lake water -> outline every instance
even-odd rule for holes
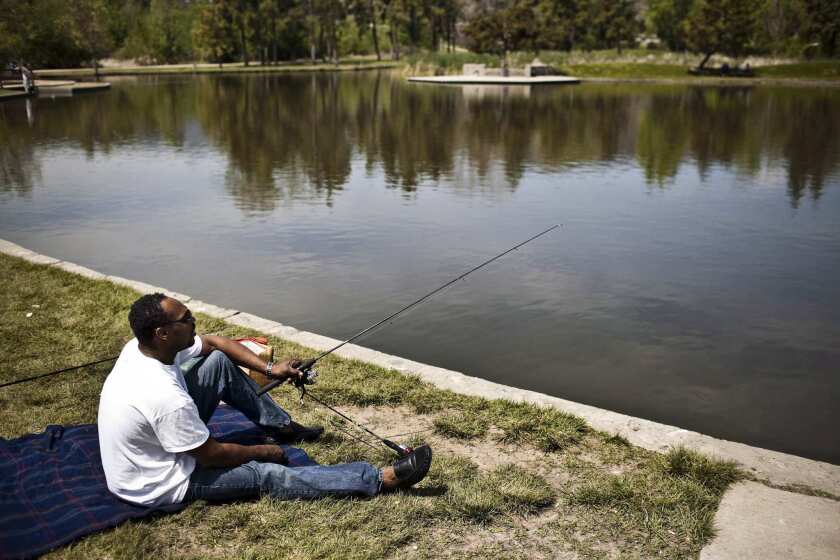
[[[399,76],[371,74],[115,78],[111,91],[73,97],[0,103],[0,236],[34,250],[109,273],[148,282],[326,335],[344,339],[484,260],[557,222],[563,227],[488,266],[359,343],[380,350],[489,379],[726,438],[840,464],[840,120],[840,88],[711,87],[605,84],[532,88],[456,87],[406,84]]]

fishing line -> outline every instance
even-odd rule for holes
[[[375,446],[369,441],[364,439],[356,434],[354,434],[342,426],[341,426],[335,422],[331,422],[331,426],[351,438],[358,441],[375,450],[379,452],[380,448]]]

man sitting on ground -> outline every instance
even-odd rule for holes
[[[292,381],[301,376],[298,359],[275,364],[267,363],[239,343],[221,336],[196,335],[195,320],[188,308],[175,299],[159,294],[143,295],[131,307],[128,320],[136,338],[126,344],[103,386],[97,418],[102,461],[109,490],[120,498],[139,505],[154,507],[202,499],[208,501],[252,498],[265,494],[281,499],[314,498],[329,495],[370,495],[418,483],[428,472],[432,457],[430,448],[424,445],[391,466],[379,469],[364,461],[327,466],[286,467],[283,448],[275,444],[245,445],[218,442],[211,437],[206,424],[221,400],[235,407],[276,441],[288,442],[317,440],[324,428],[306,428],[292,421],[289,415],[267,395],[256,396],[259,386],[236,366],[267,372],[268,376]],[[180,367],[191,359],[202,357],[185,374]]]

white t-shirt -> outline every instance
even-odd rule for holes
[[[197,448],[209,438],[208,428],[201,420],[196,405],[190,396],[180,367],[181,363],[200,354],[202,343],[200,337],[196,336],[193,346],[178,353],[171,366],[140,353],[137,338],[127,343],[103,386],[98,413],[98,429],[102,462],[109,490],[124,500],[146,506],[156,506],[181,502],[185,494],[197,461],[185,451]]]

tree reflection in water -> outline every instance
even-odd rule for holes
[[[712,168],[721,167],[755,179],[770,168],[786,172],[789,201],[795,208],[807,192],[816,201],[840,166],[840,93],[830,89],[808,88],[656,86],[619,84],[499,89],[444,87],[406,84],[399,76],[370,72],[354,74],[309,74],[262,76],[151,77],[118,81],[108,93],[34,102],[33,122],[28,122],[21,101],[0,104],[0,190],[26,194],[40,181],[41,161],[54,149],[76,147],[91,155],[136,147],[154,147],[172,157],[208,142],[226,156],[228,165],[224,184],[238,207],[247,212],[270,212],[279,204],[306,198],[330,204],[350,178],[354,160],[361,161],[369,174],[381,169],[386,185],[414,197],[423,184],[445,182],[450,189],[514,191],[521,184],[525,171],[557,172],[573,167],[627,163],[640,167],[649,186],[672,188],[682,167],[695,167],[704,180]]]

